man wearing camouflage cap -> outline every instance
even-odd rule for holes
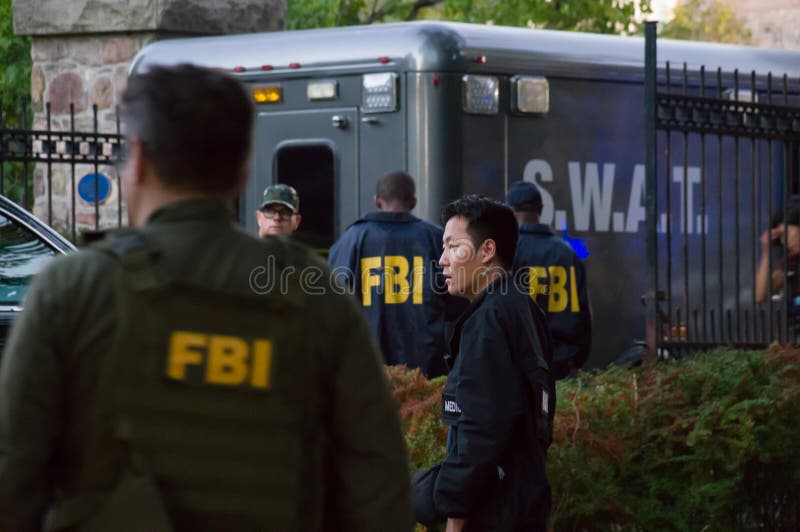
[[[301,220],[299,212],[299,196],[294,188],[285,184],[277,184],[268,187],[264,190],[262,203],[256,214],[259,229],[258,233],[260,237],[273,236],[289,236],[297,230]]]

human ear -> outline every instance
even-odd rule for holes
[[[132,137],[127,140],[125,169],[124,174],[131,183],[139,184],[144,181],[145,167],[147,163],[145,154],[141,140],[136,137]]]
[[[486,239],[481,246],[481,263],[485,265],[492,261],[496,255],[496,242],[492,239]]]

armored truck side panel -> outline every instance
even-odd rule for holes
[[[255,213],[264,187],[276,182],[290,183],[299,191],[303,220],[298,238],[323,251],[362,213],[372,209],[375,182],[386,171],[405,169],[416,179],[418,191],[416,214],[437,224],[441,205],[464,193],[482,193],[501,200],[509,183],[522,178],[539,184],[544,196],[543,221],[585,248],[594,323],[593,353],[589,366],[605,366],[644,334],[644,309],[639,300],[646,287],[644,183],[644,41],[637,38],[435,22],[421,22],[165,41],[150,44],[136,58],[131,72],[147,69],[150,65],[189,62],[226,69],[243,81],[257,100],[256,136],[251,176],[239,206],[241,223],[255,232]],[[705,231],[708,245],[731,254],[734,238],[715,230],[731,212],[707,210],[701,220],[699,195],[731,192],[716,176],[729,180],[735,169],[727,163],[704,161],[699,149],[678,136],[659,136],[659,152],[671,158],[658,170],[665,184],[659,199],[693,197],[684,214],[670,220],[677,231],[668,244],[677,253],[684,233],[692,253],[698,252],[698,236]],[[699,67],[724,70],[718,84],[709,69],[708,91],[720,93],[734,89],[733,70],[800,74],[800,52],[660,40],[659,45],[660,87],[697,92]],[[547,107],[525,108],[518,102],[521,78],[547,93]],[[775,191],[743,202],[741,208],[765,208],[767,195],[781,196],[782,168],[775,170]],[[676,78],[668,83],[663,69],[668,60],[677,73],[685,65],[692,81],[684,88]],[[751,276],[755,248],[740,251],[741,276]],[[675,269],[658,272],[678,282],[682,274],[676,261]],[[741,164],[748,165],[756,159],[744,149]],[[663,220],[658,244],[667,245]],[[759,76],[755,92],[760,92],[765,80]]]

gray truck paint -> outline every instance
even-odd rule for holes
[[[419,202],[415,214],[436,223],[442,204],[464,193],[482,193],[501,199],[510,181],[525,178],[538,183],[546,193],[544,219],[571,236],[583,239],[591,253],[587,264],[594,315],[594,351],[589,365],[602,366],[616,358],[635,339],[644,336],[644,319],[639,297],[647,289],[642,201],[644,150],[644,41],[640,38],[436,22],[394,24],[161,41],[146,46],[135,59],[131,72],[140,72],[152,65],[187,62],[229,70],[249,86],[281,84],[284,98],[280,104],[257,105],[257,130],[252,174],[240,204],[240,220],[249,229],[255,231],[254,212],[265,185],[301,177],[278,174],[283,154],[302,151],[304,146],[325,146],[333,156],[331,174],[333,199],[313,189],[301,192],[301,211],[308,218],[310,208],[326,212],[326,200],[332,203],[330,220],[309,220],[310,224],[329,224],[334,238],[371,206],[376,179],[387,170],[404,169],[416,178]],[[690,73],[705,64],[711,81],[718,66],[724,70],[723,88],[733,88],[731,71],[787,74],[795,79],[800,75],[800,52],[663,40],[658,43],[659,64],[670,61],[676,70],[685,62]],[[550,84],[550,112],[543,116],[515,114],[509,107],[509,79],[517,74],[546,76]],[[500,113],[490,116],[466,115],[461,108],[461,77],[465,74],[496,75],[500,80]],[[365,114],[361,109],[361,75],[376,72],[396,72],[399,77],[399,109],[393,113]],[[338,81],[339,95],[334,101],[309,102],[306,97],[306,83],[324,78]],[[700,158],[695,147],[689,149],[689,166],[697,167]],[[674,142],[674,164],[682,158],[682,147]],[[306,161],[297,156],[287,168],[302,168]],[[324,248],[330,239],[319,237],[309,243]],[[347,123],[345,128],[333,126],[334,117]],[[708,175],[716,174],[716,167],[706,167]],[[696,224],[687,231],[697,237]]]

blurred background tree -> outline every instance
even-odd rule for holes
[[[746,26],[746,20],[742,17],[737,16],[733,6],[724,0],[681,0],[674,9],[672,19],[663,26],[660,33],[660,37],[686,40],[738,44],[749,44],[753,41],[751,32]]]
[[[644,15],[652,13],[651,0],[290,0],[287,4],[287,29],[297,29],[430,19],[578,31],[625,34],[635,33],[639,28]]]
[[[0,0],[0,93],[2,100],[3,121],[7,123],[17,123],[21,117],[22,102],[30,99],[31,61],[30,51],[31,44],[30,37],[14,36],[13,25],[12,0]]]
[[[15,36],[13,29],[13,21],[12,0],[0,0],[0,109],[3,115],[0,123],[4,127],[26,129],[31,127],[33,114],[29,104],[31,92],[30,88],[32,63],[31,58],[31,37]],[[33,166],[4,161],[2,165],[2,191],[7,197],[19,203],[23,203],[23,199],[33,199]],[[31,204],[24,207],[30,208]]]
[[[442,10],[443,18],[456,21],[481,23],[486,22],[502,25],[611,34],[632,34],[640,27],[643,16],[652,12],[651,0],[552,0],[548,1],[534,0],[509,0],[505,1],[487,0],[444,0]]]

